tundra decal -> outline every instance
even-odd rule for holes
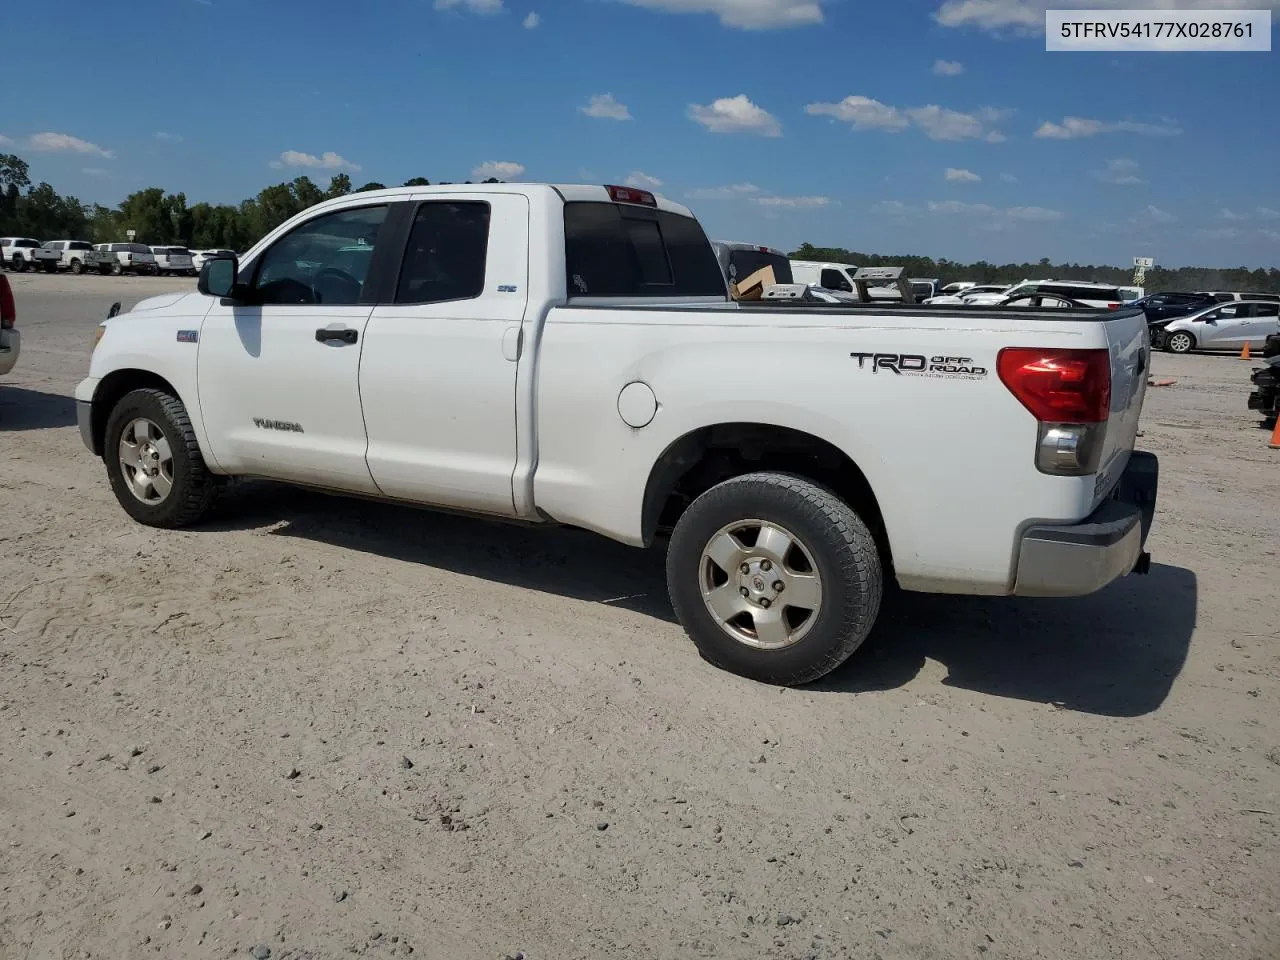
[[[273,430],[298,433],[303,433],[304,431],[300,424],[292,422],[271,419],[259,418],[254,417],[253,420],[254,425],[261,429]]]
[[[919,376],[935,378],[976,380],[986,378],[988,371],[984,366],[976,365],[971,357],[938,355],[929,357],[921,355],[890,353],[851,352],[850,356],[858,361],[859,370],[870,369],[874,375],[884,370],[900,376]]]

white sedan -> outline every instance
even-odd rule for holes
[[[1191,314],[1150,326],[1153,345],[1174,353],[1187,353],[1194,349],[1221,350],[1239,350],[1247,343],[1251,348],[1264,346],[1266,337],[1280,332],[1280,303],[1267,301],[1234,301],[1214,305]]]

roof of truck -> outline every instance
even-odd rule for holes
[[[399,198],[404,199],[442,194],[472,193],[523,194],[530,197],[553,191],[565,202],[611,202],[606,185],[532,183],[509,183],[435,184],[428,186],[396,187],[347,195],[323,202],[328,205],[358,197],[365,198]],[[658,209],[686,217],[693,217],[692,212],[687,207],[653,193]],[[637,191],[644,194],[652,191]]]

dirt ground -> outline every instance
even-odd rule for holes
[[[893,599],[868,645],[822,685],[785,691],[755,685],[704,665],[675,623],[663,591],[661,558],[572,532],[540,532],[326,497],[265,483],[238,484],[206,526],[168,533],[133,524],[110,496],[103,468],[80,446],[71,393],[87,368],[92,327],[113,300],[132,301],[191,281],[28,275],[14,278],[24,353],[0,397],[0,957],[336,958],[354,954],[440,958],[946,958],[1280,958],[1280,459],[1245,408],[1249,364],[1224,356],[1155,357],[1154,373],[1178,383],[1149,391],[1140,444],[1163,458],[1152,572],[1077,601],[1022,601],[905,595]]]

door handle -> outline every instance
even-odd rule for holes
[[[315,340],[322,343],[335,341],[347,344],[355,344],[358,340],[358,330],[350,328],[320,328],[315,331]]]

